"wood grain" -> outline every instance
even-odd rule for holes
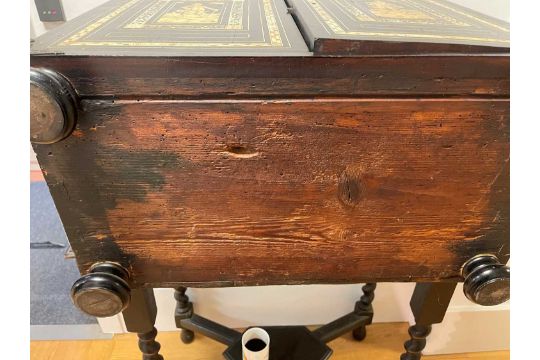
[[[60,360],[67,359],[71,360],[75,359],[80,360],[88,360],[109,359],[115,346],[114,341],[106,340],[93,340],[91,341],[32,341],[30,345],[31,359],[42,360]],[[133,341],[134,349],[138,349],[136,340]]]
[[[31,341],[31,360],[130,360],[140,358],[140,353],[137,347],[137,334],[127,334],[123,335],[117,335],[111,340],[77,341]],[[398,359],[403,350],[403,340],[407,338],[407,323],[383,323],[369,325],[367,338],[360,343],[352,339],[351,334],[341,337],[328,344],[335,350],[331,360],[394,360]],[[159,332],[157,339],[162,345],[161,352],[166,360],[215,359],[220,359],[225,346],[198,334],[195,341],[189,345],[181,344],[178,332]],[[498,351],[496,352],[487,352],[430,356],[424,356],[428,360],[466,360],[470,359],[493,360],[510,360],[510,355],[508,351]],[[103,350],[97,352],[98,348]]]
[[[490,96],[509,97],[509,87],[510,58],[506,55],[477,55],[469,54],[454,56],[371,56],[353,58],[289,57],[231,57],[223,58],[185,57],[179,58],[72,56],[31,56],[31,67],[44,67],[58,72],[70,80],[82,98],[124,98],[140,99],[193,98],[290,97],[326,97],[423,96],[427,97],[446,96]]]
[[[495,47],[474,45],[452,44],[421,42],[402,42],[396,41],[392,42],[359,40],[317,38],[314,40],[313,51],[315,55],[324,56],[358,56],[363,54],[376,55],[414,55],[425,54],[436,55],[457,53],[470,54],[509,54],[511,49],[504,47]]]
[[[118,261],[131,271],[136,285],[153,286],[216,286],[383,281],[435,281],[458,280],[461,265],[476,253],[494,253],[504,262],[508,258],[509,200],[509,106],[506,100],[381,100],[334,100],[238,101],[85,101],[78,127],[71,137],[57,144],[33,146],[83,273],[95,261]]]

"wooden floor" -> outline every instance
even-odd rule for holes
[[[132,334],[116,335],[112,340],[74,341],[31,341],[31,360],[96,360],[105,359],[110,360],[138,360],[142,358],[138,349],[136,335]],[[361,343],[354,341],[350,334],[335,340],[328,345],[335,351],[332,360],[399,360],[403,347],[403,341],[407,339],[407,324],[403,323],[385,323],[369,325],[367,338]],[[161,353],[166,360],[191,360],[222,359],[221,354],[226,347],[198,334],[193,344],[185,345],[181,343],[178,332],[159,333],[157,339],[162,345]],[[498,352],[429,356],[423,358],[431,360],[455,360],[459,359],[506,360],[510,359],[509,351]]]

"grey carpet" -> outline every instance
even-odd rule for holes
[[[30,280],[31,290],[31,325],[58,325],[97,324],[96,319],[85,315],[75,308],[69,297],[70,288],[74,281],[80,276],[74,259],[65,260],[64,255],[68,247],[68,242],[61,222],[45,182],[33,182],[31,186],[30,222],[31,262]]]

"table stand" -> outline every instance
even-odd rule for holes
[[[116,263],[101,262],[93,265],[88,272],[75,282],[71,290],[71,296],[74,304],[87,314],[100,317],[112,316],[122,311],[127,331],[138,333],[139,339],[139,346],[143,354],[143,360],[163,360],[159,354],[160,346],[155,340],[157,332],[154,326],[157,312],[153,288],[130,288],[129,272]],[[371,324],[373,316],[372,302],[374,298],[376,283],[369,283],[362,287],[363,295],[356,305],[354,311],[311,332],[307,328],[299,326],[271,327],[265,328],[271,333],[270,360],[311,360],[326,359],[333,353],[325,344],[349,331],[353,332],[354,338],[361,341],[366,337],[366,325]],[[409,328],[410,340],[405,342],[405,353],[401,355],[401,360],[420,360],[427,338],[431,330],[431,325],[442,322],[457,284],[456,282],[437,282],[435,283],[417,283],[410,304],[416,323]],[[464,294],[475,303],[486,306],[501,304],[510,298],[510,270],[493,255],[481,254],[470,259],[462,267],[463,286]],[[186,287],[177,287],[175,293],[177,304],[175,311],[176,326],[182,329],[181,338],[184,343],[190,343],[194,338],[194,333],[199,332],[230,347],[223,354],[227,360],[239,360],[241,352],[239,341],[241,333],[193,313],[193,305],[186,294]]]
[[[355,306],[354,311],[335,320],[313,331],[301,326],[288,326],[262,327],[270,333],[271,342],[270,355],[271,360],[285,359],[304,360],[321,360],[328,359],[333,351],[325,344],[352,330],[355,339],[362,341],[366,335],[366,325],[371,324],[373,316],[373,309],[371,304],[374,298],[375,283],[368,283],[362,289],[364,294]],[[189,343],[193,341],[195,332],[200,333],[219,342],[229,346],[223,356],[228,360],[241,360],[241,346],[240,341],[242,333],[219,324],[198,315],[194,314],[192,304],[185,293],[187,289],[183,287],[178,287],[175,292],[177,303],[175,314],[176,326],[182,329],[181,338],[184,343]]]
[[[366,335],[366,326],[372,323],[373,313],[372,304],[376,283],[368,283],[362,287],[363,294],[355,306],[354,311],[312,331],[302,326],[280,326],[262,327],[269,332],[271,339],[270,360],[324,360],[331,356],[332,350],[325,344],[352,330],[355,340],[362,341]],[[431,325],[442,321],[457,283],[420,283],[416,285],[410,304],[416,324],[409,328],[410,340],[405,342],[405,353],[401,355],[401,360],[420,360],[427,338],[431,330]],[[223,354],[226,360],[241,360],[241,333],[198,315],[193,312],[193,305],[186,294],[187,287],[177,287],[175,293],[176,304],[175,317],[176,326],[181,329],[181,340],[187,344],[194,340],[194,334],[199,333],[228,346]],[[140,289],[132,291],[132,303],[123,313],[128,331],[139,333],[139,347],[143,354],[143,360],[164,360],[159,354],[160,346],[155,340],[157,333],[154,324],[157,311],[152,289]]]

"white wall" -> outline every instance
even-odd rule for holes
[[[351,311],[355,303],[361,294],[361,285],[312,285],[308,286],[277,286],[242,288],[204,289],[190,289],[188,293],[195,304],[196,312],[231,327],[243,327],[254,325],[322,324]],[[485,308],[471,304],[463,295],[460,285],[454,296],[444,323],[435,326],[428,342],[425,354],[509,349],[509,303],[491,308]],[[374,322],[400,322],[413,320],[408,305],[415,284],[380,284],[377,290],[374,304],[375,310]],[[175,306],[172,289],[155,289],[159,310],[156,325],[160,331],[175,330],[173,314]],[[452,0],[454,2],[509,22],[509,0]],[[108,0],[63,0],[66,17],[69,20],[107,1]],[[37,36],[60,24],[44,24],[39,21],[34,1],[30,0],[31,4],[31,20],[32,36]],[[120,332],[125,331],[121,316],[100,320],[103,330],[107,332]]]
[[[62,0],[62,3],[66,20],[68,21],[100,5],[108,1],[109,0]],[[34,0],[30,0],[30,11],[31,37],[34,38],[64,23],[62,22],[48,22],[44,23],[40,21],[36,6]]]
[[[361,285],[322,285],[276,286],[203,289],[189,289],[188,294],[194,303],[195,309],[197,313],[223,323],[230,327],[239,328],[255,325],[292,325],[297,324],[312,325],[323,324],[352,311],[355,303],[362,296]],[[378,286],[374,305],[377,309],[374,321],[379,322],[386,322],[407,321],[409,317],[409,307],[408,303],[415,284],[393,284],[385,283]],[[162,330],[173,330],[175,325],[172,315],[175,303],[172,289],[158,289],[156,293],[159,304],[158,323]]]
[[[275,286],[211,289],[189,289],[188,294],[193,302],[197,313],[234,328],[240,328],[255,325],[314,325],[326,323],[353,310],[354,304],[362,294],[360,285],[331,285]],[[442,324],[435,325],[424,353],[433,354],[485,351],[509,349],[509,303],[489,308],[472,304],[463,294],[462,286],[459,284],[452,299],[447,316]],[[409,303],[414,287],[413,283],[380,283],[376,290],[374,304],[374,322],[414,322]],[[158,317],[156,323],[160,331],[175,331],[174,316],[175,302],[172,289],[155,289],[158,306]],[[121,326],[110,330],[122,331]]]

